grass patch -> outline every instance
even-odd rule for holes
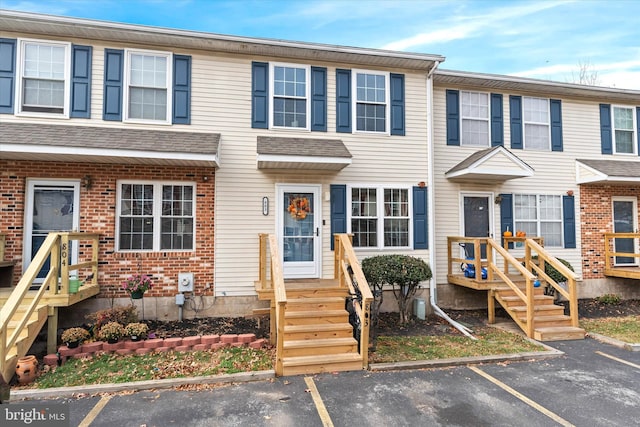
[[[603,335],[623,341],[627,343],[640,343],[640,316],[627,316],[625,317],[616,317],[593,319],[583,319],[579,322],[583,328],[589,332],[597,333]]]
[[[235,373],[273,369],[274,352],[270,350],[258,350],[241,347],[233,347],[210,351],[156,353],[141,355],[120,356],[112,354],[105,354],[89,359],[71,359],[62,366],[41,375],[32,385],[37,388],[65,387],[94,384],[119,383],[134,381],[149,380]]]
[[[442,359],[460,357],[482,356],[539,351],[543,351],[545,348],[528,341],[522,336],[493,328],[487,327],[481,327],[474,330],[474,335],[479,339],[475,341],[463,336],[429,336],[395,337],[382,336],[378,337],[377,350],[370,355],[370,363],[377,363]]]

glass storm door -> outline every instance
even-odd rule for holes
[[[463,195],[463,228],[465,237],[490,237],[490,196],[486,195]],[[464,249],[467,257],[472,257],[474,252],[473,248],[469,247]],[[481,245],[481,253],[482,259],[486,259],[486,245]]]
[[[79,221],[78,207],[79,203],[79,183],[67,181],[53,181],[29,180],[27,186],[27,199],[25,213],[25,270],[42,245],[49,232],[78,230]],[[48,258],[37,277],[40,283],[46,276],[50,267],[50,262]],[[76,263],[77,253],[77,241],[71,245],[70,256],[70,262]]]
[[[278,189],[279,241],[283,262],[283,273],[285,278],[320,278],[321,239],[320,234],[321,225],[320,198],[320,186],[308,185],[280,185]]]
[[[637,221],[638,210],[637,209],[637,199],[625,197],[614,197],[612,202],[613,206],[613,231],[616,233],[632,233],[638,228]],[[614,248],[615,252],[635,253],[636,248],[635,238],[618,238],[614,240]],[[617,256],[615,259],[615,265],[637,265],[637,258],[631,257]]]

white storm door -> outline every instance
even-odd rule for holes
[[[321,190],[321,185],[277,185],[278,240],[283,260],[283,273],[285,278],[319,278],[321,269],[321,202],[320,198]]]
[[[637,199],[634,197],[612,197],[613,223],[613,231],[616,233],[633,233],[638,229],[638,225],[637,221],[638,215]],[[614,240],[614,248],[615,252],[634,253],[638,250],[636,239],[630,238],[618,238]],[[631,257],[617,256],[614,263],[618,266],[631,265],[638,265],[638,258]]]

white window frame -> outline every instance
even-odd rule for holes
[[[377,239],[377,245],[368,247],[354,247],[355,251],[378,250],[390,250],[413,249],[413,195],[410,186],[396,185],[362,184],[347,185],[347,201],[348,205],[347,220],[347,232],[352,234],[352,189],[376,189],[376,215],[377,223],[376,227]],[[387,218],[408,219],[408,246],[384,246],[384,223]],[[403,190],[407,191],[408,203],[408,217],[391,217],[385,216],[384,207],[384,190]],[[355,217],[358,218],[374,218],[372,217]]]
[[[165,124],[170,125],[172,120],[173,102],[172,96],[173,92],[172,84],[173,80],[173,55],[171,52],[163,51],[145,50],[137,49],[125,49],[124,59],[123,94],[123,122],[154,124]],[[129,117],[130,85],[130,78],[131,56],[136,55],[148,55],[165,57],[167,60],[166,80],[167,100],[165,120],[159,120],[132,118]]]
[[[351,112],[352,110],[352,127],[353,133],[358,133],[378,135],[390,135],[390,113],[391,109],[390,98],[390,74],[391,73],[371,70],[357,69],[352,69],[351,75],[352,101]],[[358,74],[366,74],[383,76],[385,79],[385,103],[375,102],[361,102],[365,104],[384,105],[385,107],[385,131],[375,131],[357,130],[357,105],[360,103],[357,98],[357,78]]]
[[[486,92],[474,91],[460,91],[460,142],[461,146],[478,147],[489,147],[491,143],[491,97],[490,93]],[[474,94],[481,94],[487,96],[487,115],[486,119],[478,117],[468,116],[464,116],[463,111],[463,93]],[[486,144],[482,145],[473,144],[465,143],[463,128],[462,124],[464,120],[471,121],[482,121],[487,123],[487,137]]]
[[[525,150],[540,151],[551,151],[551,111],[550,100],[549,98],[545,98],[529,96],[523,96],[522,101],[522,105],[523,147]],[[546,102],[547,106],[547,123],[543,122],[527,121],[525,117],[526,117],[525,108],[525,99],[531,99],[542,100]],[[547,127],[547,136],[548,146],[545,148],[537,148],[527,147],[527,138],[526,125],[528,124]]]
[[[20,38],[17,43],[16,80],[16,91],[15,95],[16,101],[16,115],[55,118],[69,118],[71,87],[71,43],[65,42],[47,40]],[[65,51],[64,80],[64,93],[63,112],[59,113],[47,112],[23,111],[24,75],[25,44],[34,44],[64,47]]]
[[[272,129],[299,131],[310,131],[311,115],[311,65],[271,62],[269,64],[269,128]],[[275,67],[280,67],[304,69],[305,71],[305,78],[306,122],[304,127],[300,127],[278,126],[274,125],[274,121],[275,107],[274,109],[275,98],[302,99],[299,97],[293,97],[289,96],[285,97],[279,96],[275,96],[274,84],[275,74]]]
[[[611,105],[611,118],[613,154],[619,155],[630,156],[638,156],[638,139],[636,118],[636,114],[634,106],[620,105]],[[617,108],[631,110],[632,124],[632,148],[633,152],[629,153],[617,151],[616,137],[615,116],[615,109]],[[622,130],[629,131],[624,129]]]
[[[541,223],[560,223],[560,244],[551,246],[545,238],[545,247],[555,247],[559,248],[564,247],[564,207],[562,201],[562,195],[554,194],[543,194],[521,193],[515,193],[513,200],[513,222],[515,230],[513,230],[514,236],[519,228],[517,225],[518,222],[536,222],[536,236],[545,237],[541,235]],[[536,212],[536,216],[535,220],[529,219],[522,219],[517,217],[516,202],[516,196],[535,196]],[[554,197],[559,198],[560,216],[558,220],[541,219],[540,211],[541,197]]]
[[[116,252],[127,253],[177,252],[195,252],[196,248],[197,234],[196,219],[197,205],[196,207],[197,199],[196,195],[197,189],[196,183],[192,181],[159,181],[137,180],[118,180],[116,192],[116,215],[115,219],[116,225],[115,248]],[[153,185],[153,207],[152,211],[153,223],[153,249],[120,249],[120,229],[122,185]],[[162,212],[162,188],[167,185],[176,186],[191,186],[193,189],[192,210],[193,208],[193,249],[165,249],[161,248],[161,221],[163,217]]]

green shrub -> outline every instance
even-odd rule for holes
[[[596,298],[597,301],[602,304],[613,305],[619,304],[621,300],[620,296],[619,296],[615,294],[605,294]]]
[[[552,279],[557,283],[566,282],[567,278],[563,275],[554,267],[550,263],[545,262],[545,273]],[[567,261],[561,258],[556,259],[567,267],[572,271],[575,271],[571,264]],[[537,256],[533,256],[531,261],[537,262],[538,258]]]

